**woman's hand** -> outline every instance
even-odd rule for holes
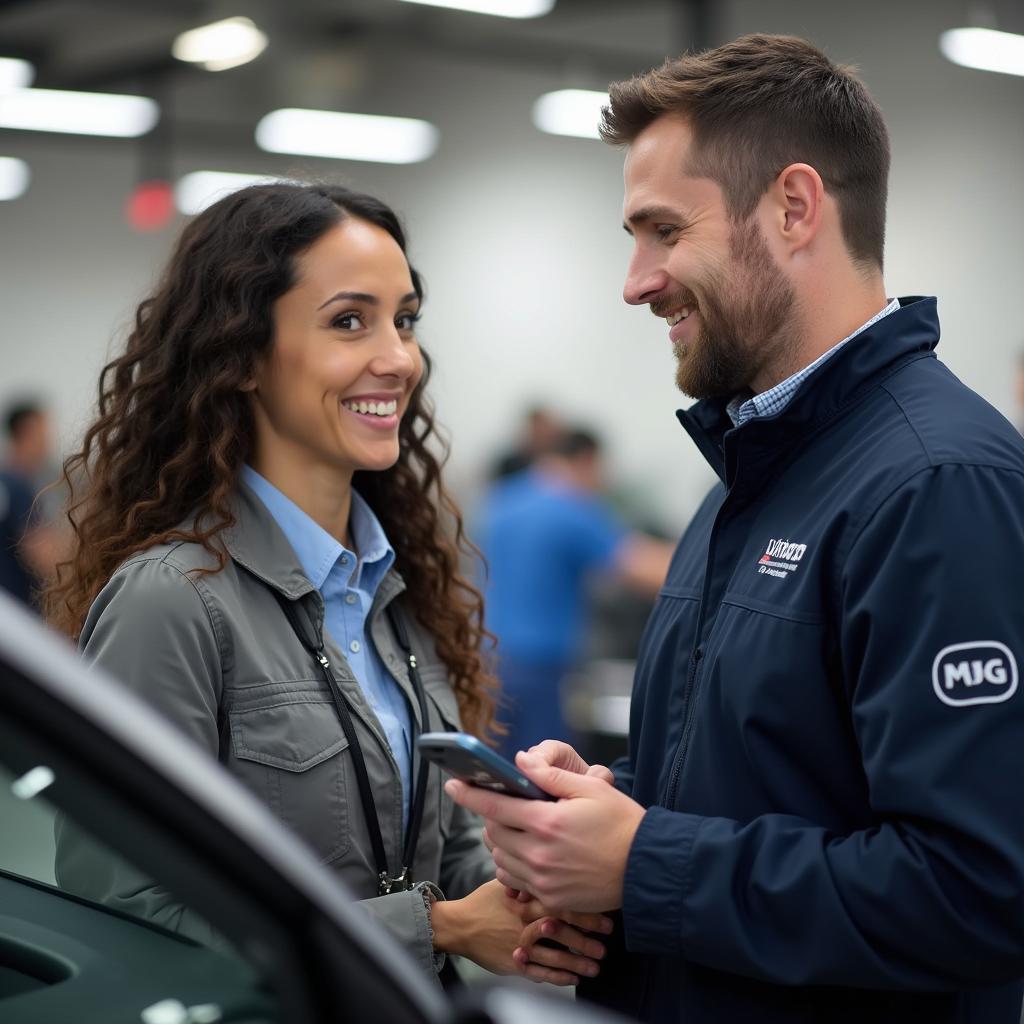
[[[579,929],[606,933],[611,930],[611,920],[598,914],[564,914],[566,921],[551,917],[538,901],[517,902],[497,880],[481,886],[464,899],[434,902],[431,910],[435,949],[467,957],[486,969],[498,974],[522,974],[531,979],[564,986],[577,984],[581,976],[592,977],[598,973],[600,960],[605,952],[603,944]],[[557,948],[537,944],[540,938],[550,939],[568,948]]]

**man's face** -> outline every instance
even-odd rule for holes
[[[710,179],[685,176],[692,139],[691,129],[682,119],[664,115],[645,129],[631,145],[625,164],[624,225],[636,243],[624,287],[624,299],[631,304],[649,304],[654,315],[665,318],[677,363],[676,382],[681,391],[695,398],[731,396],[747,388],[760,392],[775,383],[772,374],[796,339],[795,298],[793,287],[773,258],[756,213],[743,223],[730,220],[720,186]]]

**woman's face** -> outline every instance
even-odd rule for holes
[[[307,472],[350,475],[357,470],[387,470],[399,456],[398,425],[424,369],[414,330],[419,305],[406,259],[399,245],[384,229],[350,216],[328,231],[297,260],[297,284],[273,304],[274,338],[270,354],[258,364],[251,383],[256,426],[255,467],[271,480]]]

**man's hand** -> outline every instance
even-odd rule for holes
[[[567,745],[547,741],[539,747],[516,756],[516,765],[540,788],[559,799],[557,803],[506,796],[454,780],[446,782],[446,791],[457,803],[484,817],[499,881],[513,889],[523,890],[538,898],[545,907],[586,912],[601,912],[621,907],[624,870],[633,839],[645,812],[643,807],[608,784],[609,771],[603,768],[600,774],[580,774],[592,769]]]
[[[546,764],[570,772],[598,778],[610,784],[614,782],[614,776],[610,769],[603,765],[589,765],[570,744],[554,740],[545,740],[529,749],[528,754],[537,756]]]

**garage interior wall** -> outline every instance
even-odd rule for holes
[[[441,129],[441,148],[427,163],[404,167],[271,157],[256,150],[179,141],[173,155],[174,174],[206,168],[264,173],[309,172],[378,193],[402,212],[410,232],[413,258],[429,287],[421,338],[438,362],[434,390],[440,420],[452,436],[452,481],[470,499],[486,461],[508,440],[526,403],[539,399],[597,427],[608,443],[615,474],[646,497],[671,530],[681,530],[711,481],[710,472],[673,418],[683,400],[673,386],[674,369],[665,324],[620,300],[630,242],[621,229],[621,153],[594,141],[542,135],[531,125],[530,108],[541,92],[570,85],[600,86],[587,68],[518,67],[415,47],[404,37],[400,46],[378,46],[360,71],[358,47],[336,69],[339,77],[361,73],[360,110],[427,117]],[[937,50],[940,31],[966,23],[967,5],[953,0],[865,0],[853,6],[801,0],[745,0],[719,5],[717,31],[721,39],[746,31],[792,32],[813,39],[835,59],[857,64],[888,119],[893,146],[886,276],[889,294],[937,294],[944,329],[939,354],[965,381],[1016,422],[1011,378],[1024,337],[1016,302],[1024,271],[1024,78],[967,70],[948,63]],[[77,440],[92,411],[99,367],[124,337],[124,328],[166,256],[183,217],[156,234],[137,234],[123,221],[122,206],[138,175],[135,143],[0,131],[0,153],[28,160],[34,177],[25,197],[0,204],[1,399],[28,391],[52,403],[65,449]],[[636,59],[637,72],[656,62],[671,20],[667,4],[631,26],[629,39],[649,35],[651,60]],[[334,74],[330,63],[316,66],[321,80]],[[179,112],[189,104],[186,89],[174,101]],[[630,4],[615,16],[628,22]]]

